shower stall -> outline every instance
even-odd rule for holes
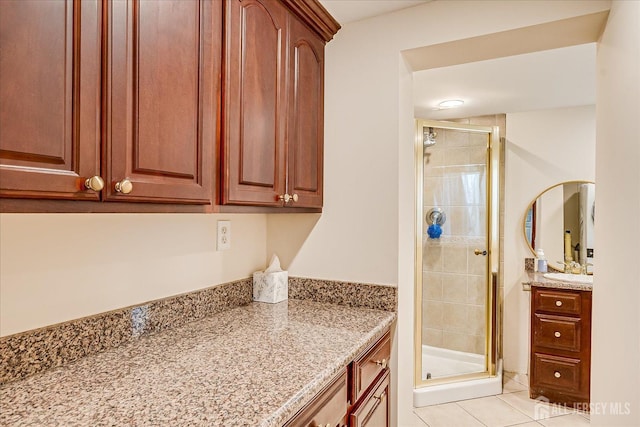
[[[500,309],[498,280],[499,258],[499,234],[500,144],[498,127],[473,125],[451,122],[440,122],[418,119],[416,133],[416,161],[417,183],[416,206],[415,371],[414,406],[422,406],[497,394],[502,390],[501,365],[499,354]]]

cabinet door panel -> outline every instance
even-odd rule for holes
[[[225,177],[222,198],[222,204],[281,205],[277,197],[284,193],[285,185],[284,154],[284,117],[286,94],[284,84],[286,57],[285,40],[287,12],[278,1],[263,2],[258,0],[231,0],[226,3],[227,37],[225,65],[225,111],[224,140],[222,160]]]
[[[64,0],[39,1],[35,0],[3,2],[0,17],[0,118],[0,196],[98,200],[100,194],[83,188],[83,179],[100,173],[99,151],[100,41],[100,10],[97,0],[78,1]]]
[[[221,3],[203,0],[193,1],[172,0],[154,1],[129,0],[109,3],[108,22],[107,113],[107,159],[108,183],[107,196],[108,200],[137,201],[209,203],[212,197],[213,166],[217,116],[215,99],[218,93],[221,55]],[[114,191],[114,184],[125,178],[133,182],[133,191],[125,196]]]
[[[296,19],[291,16],[290,31],[289,107],[288,142],[288,193],[298,195],[299,199],[293,206],[308,207],[322,207],[323,175],[323,102],[324,60],[324,42]]]

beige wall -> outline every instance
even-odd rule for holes
[[[640,422],[640,267],[638,246],[640,239],[640,1],[614,1],[607,26],[598,47],[597,58],[597,111],[596,178],[597,186],[595,235],[597,268],[593,294],[592,367],[591,402],[624,405],[629,403],[631,413],[625,416],[602,410],[602,405],[591,412],[591,423],[595,426],[639,426]]]
[[[415,190],[411,73],[400,52],[406,49],[502,31],[609,9],[609,1],[576,2],[572,1],[482,1],[435,2],[345,25],[326,49],[325,148],[325,206],[323,214],[289,266],[290,273],[295,275],[398,285],[399,311],[397,334],[394,340],[394,379],[397,383],[397,396],[392,396],[392,402],[398,402],[397,419],[400,426],[413,426],[412,398],[413,382],[413,310]],[[291,218],[292,222],[308,220]]]
[[[266,260],[266,215],[140,214],[0,214],[0,331],[2,336],[43,326],[203,288],[249,276],[253,271],[264,268]],[[230,251],[216,251],[216,224],[218,219],[230,219],[232,223],[232,242]]]
[[[528,368],[529,334],[529,315],[530,293],[522,291],[521,278],[524,271],[524,258],[533,256],[523,237],[523,221],[526,209],[534,198],[543,190],[560,182],[574,180],[595,181],[595,105],[570,108],[507,114],[507,134],[505,160],[505,182],[504,301],[503,345],[505,370],[526,373]],[[553,253],[552,249],[544,247],[545,252]],[[557,243],[562,245],[562,235]]]

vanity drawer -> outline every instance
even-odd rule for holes
[[[361,356],[354,360],[351,366],[351,402],[355,403],[361,396],[371,385],[381,373],[388,368],[391,348],[390,333],[388,332]]]
[[[533,331],[534,335],[533,342],[536,347],[538,346],[561,350],[566,350],[574,352],[580,352],[581,348],[581,320],[578,318],[556,316],[540,314],[535,313],[534,318]]]
[[[536,312],[546,312],[560,314],[581,315],[582,297],[580,292],[569,291],[547,290],[538,289],[537,291],[533,293],[534,301],[533,301]]]
[[[351,413],[349,419],[349,427],[372,427],[391,426],[390,413],[391,409],[389,392],[390,384],[389,372],[387,371],[363,397]]]
[[[534,364],[533,369],[535,381],[534,387],[546,387],[565,391],[567,393],[577,394],[584,390],[581,384],[581,360],[577,359],[561,357],[544,354],[536,353],[533,358]]]
[[[345,370],[340,374],[303,409],[284,425],[286,427],[312,427],[329,425],[330,426],[341,426],[346,425],[346,417],[348,408],[347,391],[347,371]]]

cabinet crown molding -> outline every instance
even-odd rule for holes
[[[317,0],[280,0],[286,6],[307,25],[319,35],[325,42],[329,42],[340,29],[342,27]]]

